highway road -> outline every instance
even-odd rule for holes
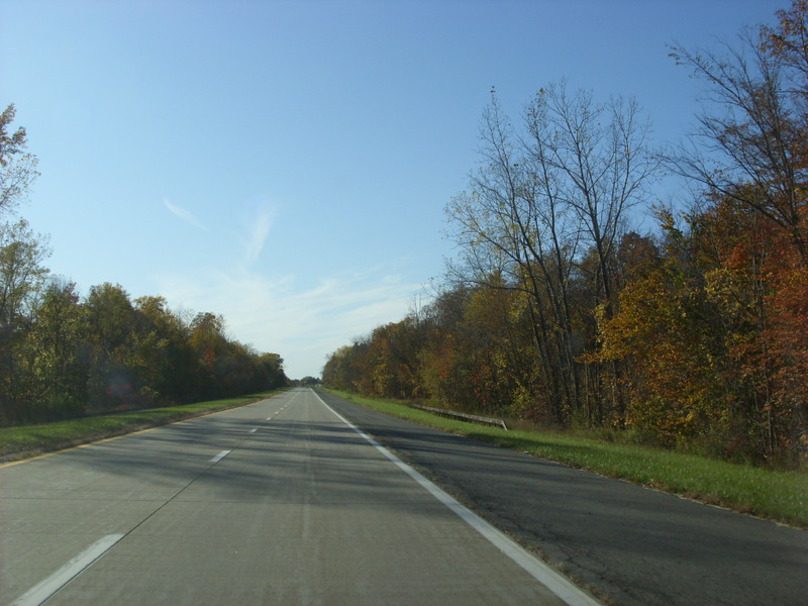
[[[0,466],[0,603],[18,605],[125,604],[287,604],[548,605],[597,603],[353,426],[311,389],[297,389],[252,405],[22,462]]]
[[[324,392],[321,397],[333,408],[394,451],[452,495],[575,580],[578,585],[592,590],[606,603],[628,606],[718,606],[808,606],[808,532],[695,502],[633,484],[604,477],[519,453],[433,430],[353,405]]]

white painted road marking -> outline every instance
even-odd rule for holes
[[[312,391],[316,398],[339,419],[378,450],[383,455],[423,487],[434,497],[484,537],[529,574],[570,606],[602,606],[596,600],[584,592],[563,576],[549,567],[479,516],[457,501],[447,493],[404,462],[374,439],[365,433],[324,402],[317,393]]]
[[[124,536],[123,534],[110,534],[101,539],[72,559],[51,575],[32,588],[15,601],[11,606],[40,606],[67,583],[82,572],[100,557]]]
[[[231,450],[223,450],[209,460],[210,463],[217,463],[220,461],[229,454],[230,454]]]

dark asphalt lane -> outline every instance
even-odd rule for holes
[[[449,509],[409,475],[329,410],[311,390],[295,390],[256,404],[0,468],[0,604],[29,605],[142,604],[188,605],[259,604],[397,604],[458,606],[499,604],[561,606],[561,600],[521,565]]]
[[[805,606],[808,602],[808,532],[701,504],[645,488],[430,429],[356,406],[323,391],[319,395],[333,408],[389,448],[467,506],[607,602],[629,606],[664,605],[756,605]]]

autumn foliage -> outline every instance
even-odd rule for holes
[[[674,47],[672,57],[704,81],[716,103],[699,116],[700,132],[691,145],[668,154],[660,167],[643,150],[644,139],[635,105],[621,101],[597,105],[589,94],[568,95],[562,86],[543,88],[528,107],[521,133],[503,115],[495,95],[483,118],[481,166],[466,191],[451,202],[447,210],[463,253],[452,267],[448,284],[431,305],[332,354],[322,374],[326,384],[371,395],[430,400],[464,409],[529,418],[562,427],[609,428],[643,441],[736,459],[777,464],[804,464],[808,456],[808,136],[808,2],[797,0],[779,14],[776,28],[761,27],[744,37],[744,46],[723,57]],[[696,183],[701,193],[687,212],[656,208],[657,229],[649,236],[628,230],[625,209],[649,205],[643,183],[663,167]]]

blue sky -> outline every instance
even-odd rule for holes
[[[667,43],[710,48],[721,39],[733,41],[742,26],[773,22],[773,13],[787,3],[762,0],[653,0],[493,2],[427,1],[304,2],[206,1],[54,2],[0,0],[0,105],[17,104],[17,123],[28,128],[30,150],[39,157],[41,176],[20,211],[36,231],[51,235],[50,270],[76,282],[83,291],[105,281],[122,284],[132,296],[163,294],[175,310],[223,313],[230,335],[261,350],[281,353],[290,376],[318,375],[328,353],[380,324],[402,318],[418,296],[429,297],[429,281],[443,275],[444,259],[454,254],[442,208],[464,186],[477,160],[479,121],[493,84],[504,106],[516,117],[536,89],[565,77],[569,88],[591,88],[597,97],[635,96],[652,123],[655,145],[676,142],[692,128],[699,85],[667,56]],[[675,199],[677,190],[669,180],[655,192],[656,198]]]

